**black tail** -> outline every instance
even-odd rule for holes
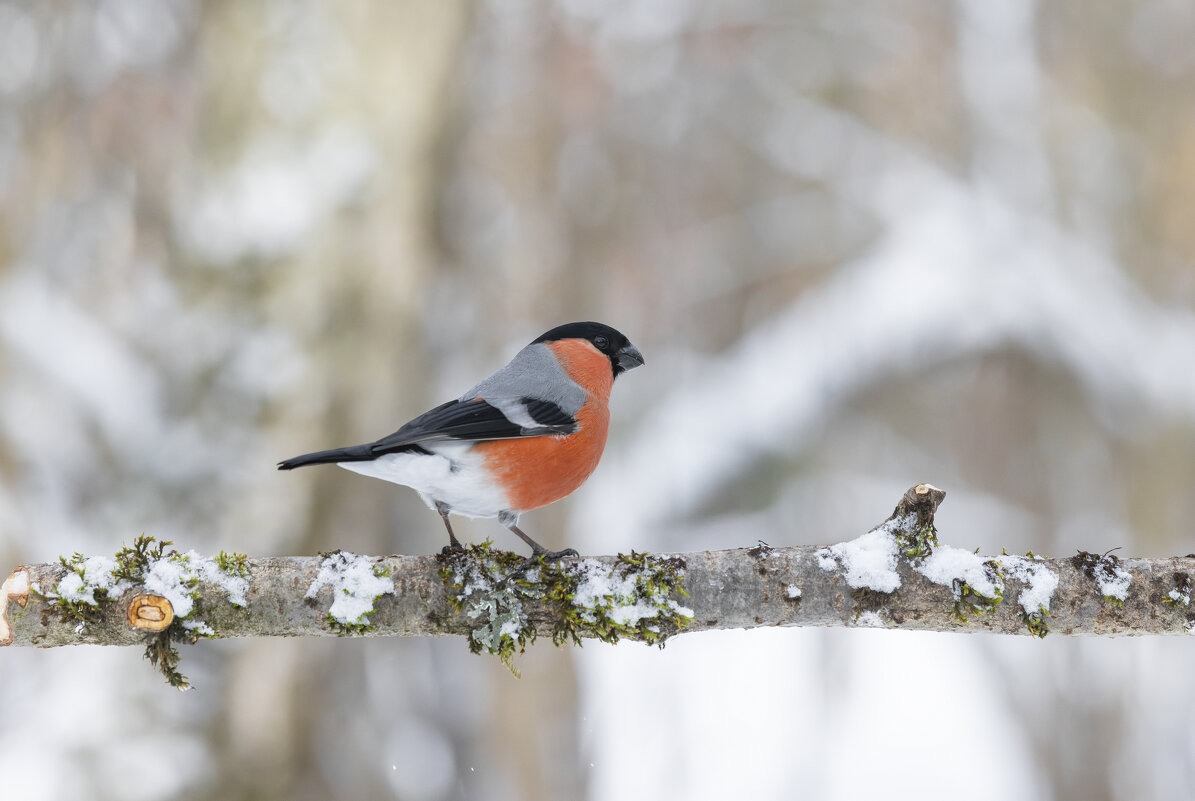
[[[306,454],[294,457],[278,463],[278,470],[288,470],[308,465],[358,461],[370,461],[377,457],[371,450],[371,443],[344,448],[334,449]]]

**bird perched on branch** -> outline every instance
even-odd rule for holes
[[[461,395],[413,419],[388,436],[371,443],[301,455],[278,463],[282,471],[313,464],[333,463],[352,471],[411,487],[441,516],[448,531],[451,550],[463,549],[450,524],[449,513],[479,518],[495,518],[533,548],[533,557],[556,559],[577,553],[571,549],[551,553],[517,527],[520,515],[565,497],[579,487],[596,468],[606,443],[609,419],[608,400],[615,377],[644,363],[643,357],[621,332],[596,322],[576,322],[555,327],[518,352],[508,364]]]

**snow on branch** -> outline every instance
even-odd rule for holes
[[[73,555],[56,563],[19,566],[0,587],[0,644],[46,647],[75,644],[142,645],[174,686],[186,687],[173,643],[220,637],[277,636],[465,636],[471,650],[497,654],[513,669],[513,657],[539,636],[559,644],[593,638],[609,642],[627,638],[661,645],[675,633],[767,626],[838,626],[1025,634],[1108,635],[1195,633],[1195,610],[1190,609],[1195,558],[1127,559],[1081,552],[1071,558],[980,554],[939,544],[933,516],[946,493],[924,483],[907,491],[888,520],[855,540],[829,546],[757,547],[697,553],[590,557],[543,564],[483,545],[443,555],[371,557],[339,552],[319,556],[252,558],[222,552],[213,559],[167,549],[170,544],[144,536],[112,557]]]

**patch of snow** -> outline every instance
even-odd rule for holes
[[[60,599],[77,603],[82,602],[92,606],[96,605],[94,594],[95,588],[85,586],[84,579],[74,572],[70,572],[56,585],[56,594]]]
[[[220,587],[226,594],[230,603],[239,607],[245,607],[247,603],[246,596],[249,586],[248,578],[222,570],[214,559],[207,559],[201,558],[192,551],[189,555],[198,562],[199,574],[203,581]]]
[[[860,613],[856,621],[856,625],[861,627],[884,628],[884,623],[882,618],[876,611],[865,611]]]
[[[328,556],[322,561],[320,571],[307,590],[305,598],[314,598],[324,586],[331,586],[333,593],[333,602],[328,612],[334,620],[343,625],[368,623],[366,616],[373,612],[374,600],[381,595],[394,593],[394,583],[389,577],[374,575],[375,562],[369,557],[341,551]]]
[[[1114,598],[1122,602],[1127,598],[1127,593],[1132,579],[1131,575],[1118,564],[1107,558],[1103,558],[1095,567],[1094,576],[1102,595]]]
[[[510,636],[513,640],[521,632],[522,626],[521,617],[516,615],[507,620],[501,627],[498,634],[498,638]]]
[[[977,593],[987,598],[994,598],[1003,594],[1004,587],[999,578],[991,574],[985,563],[991,561],[991,557],[985,557],[963,549],[946,546],[938,546],[930,556],[925,558],[915,569],[934,583],[955,589],[955,579],[967,584]],[[956,589],[956,601],[959,593]]]
[[[996,558],[1004,569],[1007,577],[1023,582],[1026,586],[1021,591],[1018,600],[1026,614],[1036,614],[1041,610],[1049,611],[1051,597],[1058,584],[1058,576],[1039,561],[1025,557],[1008,555],[1003,555]]]
[[[54,594],[63,600],[75,603],[84,603],[90,606],[96,606],[97,602],[94,595],[97,590],[106,590],[109,598],[115,598],[132,586],[127,581],[115,581],[113,573],[117,566],[115,559],[104,556],[87,557],[83,563],[83,576],[72,570],[56,585]]]
[[[889,593],[899,588],[901,583],[897,569],[897,547],[894,533],[897,521],[889,521],[881,526],[853,540],[833,545],[816,552],[819,566],[828,573],[837,570],[840,565],[845,569],[847,584],[853,588],[867,588],[880,592]]]
[[[30,589],[30,585],[28,573],[24,570],[17,570],[12,573],[4,583],[7,594],[13,597],[18,597],[27,595]]]
[[[666,609],[686,617],[693,617],[693,611],[658,592],[647,598],[637,598],[637,573],[628,570],[626,575],[617,576],[614,569],[594,559],[585,559],[577,565],[579,579],[573,602],[576,607],[587,610],[610,607],[604,614],[616,623],[623,625],[634,625],[644,619],[657,617]]]
[[[749,553],[750,553],[759,559],[766,559],[771,557],[774,552],[774,548],[773,548],[761,539],[755,548],[749,549]]]
[[[1181,592],[1177,589],[1173,589],[1168,592],[1168,597],[1177,604],[1187,608],[1190,604],[1190,594],[1188,593]]]
[[[786,595],[788,599],[793,600],[801,598],[803,594],[801,588],[794,584],[789,584],[786,589]]]
[[[873,530],[880,531],[894,535],[898,532],[912,530],[916,522],[916,514],[909,513],[900,517],[894,517],[885,521]]]
[[[146,590],[152,593],[166,598],[172,606],[175,616],[187,630],[195,630],[198,626],[205,625],[202,621],[185,619],[193,612],[197,583],[200,577],[191,560],[200,558],[194,551],[184,554],[178,554],[155,561],[146,572],[143,583]]]

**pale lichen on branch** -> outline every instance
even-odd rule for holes
[[[456,611],[474,621],[468,642],[473,653],[484,651],[496,655],[514,673],[513,658],[540,635],[531,609],[546,610],[552,642],[558,646],[568,642],[580,646],[583,638],[595,638],[610,644],[625,638],[660,645],[692,621],[692,610],[680,604],[674,596],[683,596],[684,561],[680,558],[635,553],[618,555],[611,565],[591,558],[574,561],[545,562],[541,556],[532,566],[512,553],[493,550],[488,542],[442,556],[440,575]]]

